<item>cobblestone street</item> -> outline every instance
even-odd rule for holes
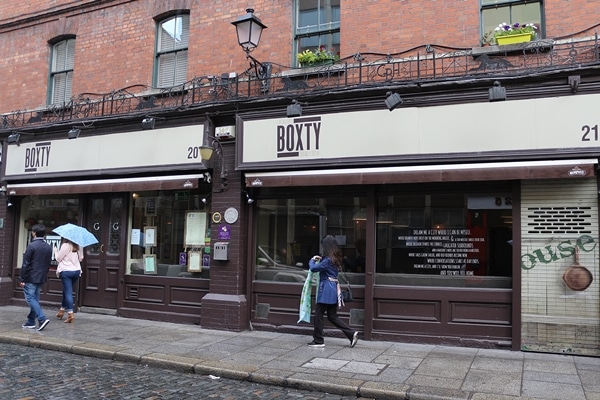
[[[316,392],[290,389],[241,381],[190,374],[109,360],[76,355],[54,351],[8,344],[0,344],[0,398],[8,400],[64,400],[97,399],[172,399],[176,400],[195,399],[304,399],[308,400],[329,399],[346,399],[355,398]]]

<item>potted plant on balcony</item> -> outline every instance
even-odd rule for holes
[[[334,49],[327,50],[323,45],[318,48],[314,50],[307,49],[302,52],[297,54],[297,59],[301,67],[308,67],[328,64],[332,64],[339,60],[339,55],[334,53]]]
[[[493,33],[493,36],[498,45],[514,44],[528,42],[534,39],[536,35],[537,28],[535,24],[530,23],[523,25],[517,22],[511,25],[503,23],[496,27]]]

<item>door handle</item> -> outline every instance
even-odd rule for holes
[[[104,253],[103,252],[103,246],[105,245],[101,244],[100,247],[100,254]]]

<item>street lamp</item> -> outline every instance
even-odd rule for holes
[[[261,20],[254,15],[254,9],[248,7],[246,15],[240,17],[232,23],[236,28],[239,44],[247,54],[252,51],[258,46],[263,29],[268,27],[262,23]]]
[[[254,9],[248,8],[246,10],[247,14],[238,18],[236,21],[232,22],[236,29],[238,40],[238,44],[242,47],[246,54],[246,58],[250,60],[250,68],[253,69],[258,79],[262,81],[262,85],[261,89],[265,92],[269,90],[269,84],[268,80],[271,70],[271,63],[262,63],[257,60],[250,54],[259,44],[263,29],[267,28],[258,17],[254,15]]]

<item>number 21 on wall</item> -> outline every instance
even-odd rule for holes
[[[598,125],[591,126],[587,125],[583,125],[581,129],[583,133],[581,141],[583,142],[590,141],[597,141],[599,140],[598,129]]]

